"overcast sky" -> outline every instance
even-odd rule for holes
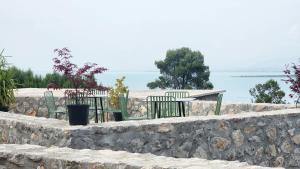
[[[111,0],[107,1],[93,0],[0,0],[0,48],[6,48],[5,54],[14,56],[9,60],[15,65],[25,69],[30,68],[37,73],[43,73],[52,71],[53,48],[69,47],[74,57],[74,62],[80,64],[86,62],[95,62],[108,68],[112,71],[152,71],[157,70],[153,61],[163,59],[167,50],[183,47],[189,47],[193,50],[199,50],[204,54],[206,63],[213,71],[231,71],[248,70],[255,71],[266,70],[279,71],[283,69],[285,64],[292,62],[297,62],[300,57],[300,0],[294,0],[179,0]]]

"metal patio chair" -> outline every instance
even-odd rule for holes
[[[123,118],[123,120],[142,120],[147,119],[147,114],[139,116],[133,116],[128,114],[128,110],[127,108],[129,97],[128,99],[129,94],[127,92],[124,96],[120,96],[119,101],[122,114]]]
[[[112,113],[115,112],[121,112],[122,116],[122,120],[140,120],[147,119],[147,116],[130,116],[128,113],[127,104],[128,106],[129,95],[129,91],[125,93],[124,94],[119,96],[119,104],[118,108],[114,108],[109,105],[109,101],[110,99],[108,96],[107,101],[107,109],[104,110],[104,112]]]
[[[51,91],[46,91],[45,93],[44,91],[44,96],[46,105],[48,110],[48,117],[51,118],[58,118],[58,115],[64,114],[64,115],[66,114],[66,110],[62,108],[58,108],[55,104],[55,100],[53,94],[53,92]]]
[[[146,98],[147,114],[148,119],[160,118],[173,117],[178,117],[180,116],[179,111],[176,111],[176,101],[175,97],[171,96],[149,96]]]
[[[176,98],[174,99],[179,98],[186,98],[190,97],[190,93],[186,91],[167,91],[166,93],[165,91],[165,96],[172,96]],[[187,116],[188,116],[191,109],[191,107],[190,109],[191,105],[190,102],[186,102],[188,103],[184,103],[181,105],[186,107],[187,107],[187,111],[186,112]],[[176,108],[175,106],[176,111],[179,111],[179,107],[177,106],[181,106],[180,105],[176,104]]]
[[[216,106],[215,115],[220,115],[220,112],[222,100],[223,94],[218,94],[217,98],[217,102]]]

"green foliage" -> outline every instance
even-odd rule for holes
[[[18,67],[11,67],[8,69],[11,74],[12,74],[13,77],[11,77],[15,80],[17,88],[47,88],[47,85],[50,83],[54,83],[61,87],[66,88],[70,87],[70,83],[65,76],[61,75],[57,73],[49,73],[45,75],[45,77],[40,76],[42,75],[35,75],[30,69],[25,71],[17,68]]]
[[[213,87],[212,83],[209,80],[210,70],[209,72],[209,67],[204,65],[204,57],[200,51],[192,51],[191,49],[183,47],[179,49],[173,50],[168,50],[165,59],[160,61],[156,61],[155,64],[160,71],[161,75],[158,79],[153,82],[148,83],[147,86],[151,89],[159,88],[164,89],[168,88],[177,89],[212,89]]]
[[[277,82],[277,81],[270,79],[272,80],[268,80],[266,83],[262,84],[258,84],[253,88],[250,89],[249,92],[251,96],[255,99],[254,102],[257,103],[268,103],[283,104],[286,102],[282,100],[285,95],[285,92],[281,90]],[[253,100],[252,101],[253,103]]]
[[[288,84],[290,85],[289,87],[292,92],[292,93],[289,94],[290,97],[295,99],[296,107],[297,109],[300,99],[300,65],[298,64],[292,63],[292,65],[286,65],[286,69],[284,71],[286,78],[282,80],[285,81],[287,85]]]
[[[45,78],[43,80],[43,85],[47,86],[49,83],[53,83],[58,85],[59,86],[63,88],[70,88],[71,86],[71,85],[70,81],[66,78],[67,77],[58,73],[54,72],[55,73],[50,73],[46,74]]]
[[[125,77],[123,76],[122,78],[118,79],[116,79],[115,87],[110,89],[108,94],[110,98],[110,104],[112,107],[117,109],[119,106],[119,96],[127,92],[128,92],[128,87],[124,85],[124,83]]]
[[[0,53],[0,108],[9,107],[15,100],[14,94],[15,84],[14,80],[12,78],[12,74],[8,69],[8,64],[5,56],[3,56],[4,49]]]

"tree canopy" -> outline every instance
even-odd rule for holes
[[[160,76],[154,81],[147,84],[147,86],[151,89],[159,88],[164,89],[168,88],[177,89],[212,89],[213,87],[212,83],[209,80],[210,72],[208,66],[204,65],[204,57],[200,51],[193,51],[189,48],[183,47],[183,48],[172,50],[168,50],[165,59],[160,61],[156,61],[155,64],[160,71]]]
[[[44,76],[34,74],[31,69],[26,70],[22,70],[14,66],[13,66],[8,69],[8,70],[12,75],[12,79],[14,79],[17,88],[46,88],[49,83],[54,83],[61,87],[66,88],[72,87],[70,85],[70,83],[66,77],[57,73],[48,73]]]
[[[256,103],[268,103],[283,104],[286,102],[282,100],[285,95],[285,92],[281,90],[277,82],[277,81],[270,79],[272,80],[268,80],[266,83],[262,84],[257,84],[253,89],[252,87],[249,91],[250,95],[255,99],[251,101],[253,102],[254,101]]]

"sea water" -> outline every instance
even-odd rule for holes
[[[272,79],[277,81],[281,89],[286,93],[286,97],[284,99],[288,102],[293,102],[287,95],[291,93],[288,85],[282,80],[284,79],[283,72],[211,72],[210,79],[214,86],[214,89],[226,90],[226,93],[224,93],[224,101],[229,102],[239,102],[250,103],[252,98],[249,92],[250,88],[254,88],[256,84],[260,83],[264,83],[268,80]],[[125,83],[131,90],[144,90],[148,89],[146,84],[155,80],[159,76],[159,72],[106,72],[96,77],[98,81],[107,86],[113,86],[115,82],[116,78],[121,78],[119,77],[126,76]]]

